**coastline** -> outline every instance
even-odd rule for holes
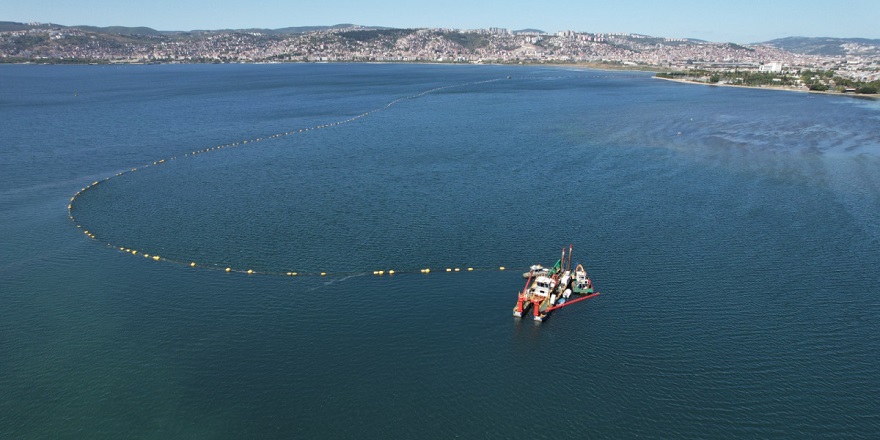
[[[708,86],[723,87],[764,90],[793,92],[833,96],[840,96],[856,98],[863,98],[876,100],[880,100],[880,95],[874,94],[860,94],[825,91],[817,91],[805,89],[798,89],[786,87],[764,86],[750,86],[731,84],[706,83],[706,82],[686,80],[684,79],[666,78],[655,76],[652,78],[668,81],[686,84],[691,84]]]
[[[147,63],[133,62],[116,63],[112,62],[82,62],[68,63],[23,61],[25,62],[0,62],[0,65],[68,65],[96,66],[119,65],[146,65],[169,64],[322,64],[326,63],[339,64],[420,64],[443,65],[484,65],[534,67],[538,66],[613,71],[650,72],[656,74],[651,78],[680,83],[708,86],[795,92],[832,96],[842,96],[860,99],[880,100],[880,94],[861,94],[830,91],[819,91],[773,86],[751,86],[731,84],[711,83],[683,79],[667,78],[656,76],[657,72],[664,69],[655,69],[650,66],[634,66],[600,63],[571,63],[539,62],[513,63],[491,62],[480,63],[413,61],[332,61],[324,62],[302,61],[266,62],[223,63],[181,62],[151,62]]]

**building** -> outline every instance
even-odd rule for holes
[[[776,62],[767,63],[760,65],[759,70],[761,72],[765,72],[778,73],[782,72],[783,67],[782,63]]]

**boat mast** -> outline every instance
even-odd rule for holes
[[[568,264],[567,271],[571,271],[572,258],[573,244],[570,244],[568,258]]]

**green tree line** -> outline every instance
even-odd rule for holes
[[[797,74],[767,72],[741,71],[737,70],[722,72],[696,69],[685,72],[680,71],[656,73],[656,76],[662,78],[692,80],[714,84],[723,81],[729,84],[749,86],[793,86],[803,83],[809,90],[818,91],[834,91],[843,92],[851,90],[858,94],[877,94],[880,89],[880,81],[864,82],[838,76],[831,70],[804,70]]]

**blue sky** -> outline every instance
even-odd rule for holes
[[[156,0],[145,2],[132,2],[113,0],[9,0],[0,5],[0,21],[49,22],[66,25],[127,26],[146,26],[161,30],[181,30],[235,28],[269,28],[346,23],[393,27],[506,28],[511,29],[536,28],[546,31],[571,30],[587,32],[626,32],[678,38],[688,37],[721,42],[751,43],[788,36],[880,38],[880,0],[729,0],[725,1],[569,0],[446,0],[425,3],[411,0],[293,0]]]

